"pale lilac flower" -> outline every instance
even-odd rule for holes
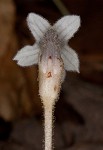
[[[52,58],[53,64],[54,70],[53,68],[54,73],[57,72],[58,68],[58,66],[55,62],[55,57],[62,58],[65,70],[70,71],[74,71],[79,72],[79,62],[78,57],[76,53],[68,44],[68,40],[72,38],[75,32],[77,32],[78,29],[80,25],[80,17],[76,15],[68,15],[63,17],[59,20],[52,26],[47,20],[40,16],[34,13],[30,13],[27,18],[27,22],[28,26],[36,41],[33,46],[28,45],[22,48],[17,54],[14,58],[14,60],[17,60],[18,65],[23,66],[30,66],[36,64],[38,64],[40,60],[40,57],[42,57],[42,65],[44,73],[46,72],[47,68],[47,66],[48,58]],[[57,67],[54,66],[57,65]]]

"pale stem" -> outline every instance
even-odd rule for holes
[[[53,120],[53,113],[52,115],[53,111],[52,108],[53,110],[53,106],[48,106],[50,107],[44,107],[44,124],[45,132],[44,130],[45,134],[45,150],[52,150],[52,134]]]

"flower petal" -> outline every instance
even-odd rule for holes
[[[80,17],[76,15],[70,15],[66,16],[57,21],[54,25],[54,27],[57,31],[60,37],[60,39],[65,40],[63,41],[67,40],[66,41],[70,39],[74,34],[76,31],[77,33],[77,31],[80,26]]]
[[[65,69],[68,71],[75,71],[79,73],[79,61],[78,56],[75,51],[71,48],[67,46],[65,46],[63,50],[61,52],[61,56],[63,60]]]
[[[38,62],[38,54],[37,54],[35,55],[34,55],[20,59],[17,63],[18,65],[23,66],[30,66],[34,64],[37,64]]]
[[[13,60],[17,60],[17,63],[21,66],[29,66],[35,64],[39,63],[38,62],[39,49],[37,45],[36,44],[33,46],[26,46],[20,50],[14,58]]]
[[[27,20],[28,26],[36,40],[39,41],[42,36],[43,36],[46,31],[50,26],[49,22],[47,20],[40,16],[34,13],[30,13],[27,18]]]

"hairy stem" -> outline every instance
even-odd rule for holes
[[[52,150],[52,134],[53,120],[53,113],[52,115],[53,109],[52,111],[53,107],[51,106],[47,107],[45,107],[44,110],[44,121],[45,135],[45,150]]]

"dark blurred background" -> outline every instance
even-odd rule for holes
[[[68,72],[64,83],[62,89],[59,100],[56,105],[55,110],[54,146],[56,150],[103,150],[103,0],[53,0],[0,0],[0,150],[43,150],[43,143],[43,111],[38,92],[38,82],[37,80],[38,74],[37,66],[34,66],[26,68],[22,68],[18,66],[12,59],[19,49],[26,45],[33,44],[35,41],[28,29],[26,22],[26,18],[29,12],[34,12],[41,15],[46,18],[52,23],[61,17],[66,14],[73,14],[80,15],[81,19],[81,27],[74,37],[69,42],[70,46],[77,51],[80,61],[80,74]],[[62,5],[59,3],[62,2]]]

